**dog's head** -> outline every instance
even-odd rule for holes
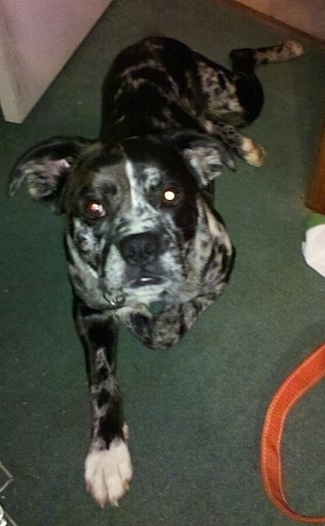
[[[175,141],[154,136],[129,138],[114,146],[79,138],[58,137],[38,145],[27,152],[18,162],[13,171],[10,192],[11,196],[25,178],[33,199],[50,204],[67,215],[68,220],[66,236],[70,275],[75,292],[91,307],[103,309],[129,303],[158,301],[173,293],[177,295],[188,272],[187,251],[197,232],[198,212],[198,199],[201,187],[220,171],[222,165],[214,159],[212,163],[213,143],[209,141],[203,145],[203,139],[192,134],[184,144],[184,137],[176,136]],[[197,171],[192,166],[201,166]]]

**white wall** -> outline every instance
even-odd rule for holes
[[[22,122],[37,101],[105,10],[112,0],[0,0],[0,102],[3,114],[6,120],[17,123]]]

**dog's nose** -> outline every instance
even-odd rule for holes
[[[160,244],[158,235],[151,232],[143,232],[145,233],[133,234],[122,239],[119,246],[120,251],[126,262],[132,265],[143,265],[154,262],[160,251]]]

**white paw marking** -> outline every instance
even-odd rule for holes
[[[258,167],[262,166],[265,158],[265,153],[263,148],[248,137],[244,137],[242,145],[243,156],[247,163],[253,166]]]
[[[103,508],[107,501],[114,506],[118,506],[118,501],[125,493],[129,488],[129,483],[132,477],[132,466],[129,451],[125,442],[121,439],[116,438],[111,442],[109,450],[89,452],[85,462],[85,478],[87,489],[92,495],[98,504]]]
[[[299,42],[295,41],[291,41],[289,40],[284,43],[285,48],[288,54],[289,58],[298,57],[304,54],[304,50],[302,46]]]

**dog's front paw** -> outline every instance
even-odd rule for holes
[[[107,501],[112,505],[117,506],[119,500],[129,488],[129,484],[132,477],[132,467],[131,460],[128,448],[124,440],[117,438],[112,441],[108,450],[92,451],[88,454],[85,463],[85,475],[86,487],[98,504],[103,508]]]
[[[246,162],[251,165],[255,167],[260,167],[264,163],[265,157],[265,152],[262,146],[255,142],[251,139],[247,137],[244,137],[241,147],[241,155]]]

